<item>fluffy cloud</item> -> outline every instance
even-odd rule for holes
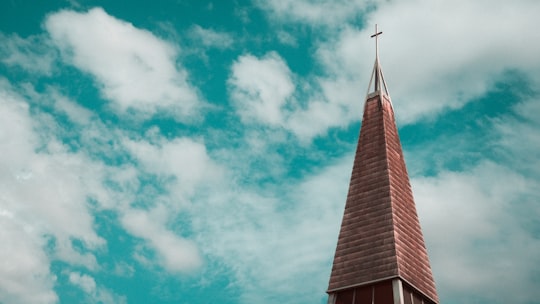
[[[323,134],[330,127],[343,126],[357,116],[347,110],[347,106],[340,101],[330,102],[322,96],[317,95],[317,86],[311,87],[309,83],[303,81],[298,88],[293,81],[301,81],[299,77],[292,73],[283,59],[273,51],[261,58],[250,55],[241,56],[232,66],[232,72],[228,82],[230,86],[230,93],[239,114],[243,121],[247,123],[259,123],[275,128],[282,128],[293,133],[304,142],[311,140],[315,136]],[[310,92],[304,95],[302,91]]]
[[[518,69],[525,72],[536,80],[540,80],[540,65],[536,59],[537,55],[540,51],[540,33],[531,29],[540,27],[540,22],[533,12],[540,10],[540,3],[533,1],[519,1],[511,4],[505,1],[490,2],[484,1],[459,1],[452,4],[420,0],[409,3],[398,3],[384,5],[371,16],[372,20],[384,25],[388,30],[384,41],[383,56],[388,78],[394,79],[391,86],[394,96],[401,101],[402,117],[405,121],[411,121],[421,116],[439,112],[446,107],[455,108],[485,93],[505,70]],[[417,39],[409,39],[414,34]],[[404,21],[400,16],[406,16]]]
[[[4,152],[0,162],[0,228],[5,245],[0,251],[3,262],[0,268],[0,299],[4,302],[31,303],[53,303],[58,300],[53,288],[56,278],[49,270],[50,260],[58,260],[73,266],[82,267],[91,272],[99,271],[100,267],[94,253],[106,247],[106,242],[96,231],[93,211],[110,210],[119,215],[120,222],[127,232],[144,240],[148,248],[157,252],[157,262],[170,272],[182,272],[195,269],[203,263],[196,244],[180,236],[177,230],[171,230],[169,226],[203,181],[211,181],[213,176],[219,176],[219,170],[207,155],[204,145],[188,139],[180,139],[169,142],[157,137],[151,137],[160,144],[154,145],[144,141],[137,142],[128,140],[123,134],[106,128],[93,113],[54,91],[41,94],[31,91],[26,93],[35,100],[50,105],[56,115],[65,115],[73,124],[72,129],[85,128],[82,134],[65,130],[51,113],[36,110],[31,115],[27,101],[6,81],[2,80],[0,88],[0,118],[9,128],[0,129],[0,142]],[[123,302],[123,298],[96,284],[91,276],[72,273],[69,277],[70,282],[81,287],[93,301],[112,303]],[[106,156],[118,157],[129,152],[140,162],[140,170],[126,163],[113,168],[91,158],[101,153],[103,149],[111,149]],[[146,193],[137,179],[148,172],[171,180],[167,193],[161,197],[159,188]],[[58,140],[67,133],[68,137],[77,136],[78,147],[83,146],[75,151]],[[139,200],[148,200],[152,210],[135,209],[131,205],[135,198],[135,193],[139,193]]]
[[[233,286],[242,288],[241,303],[262,302],[266,303],[287,301],[293,294],[298,302],[312,302],[320,299],[325,290],[330,269],[332,254],[334,250],[339,227],[339,219],[342,214],[352,159],[348,157],[343,160],[328,166],[300,181],[289,180],[281,184],[280,190],[244,187],[232,184],[221,184],[208,199],[206,204],[198,204],[191,207],[193,228],[196,232],[196,239],[205,255],[211,258],[216,258],[234,272]]]
[[[537,166],[530,166],[538,162],[538,149],[540,149],[539,125],[536,118],[540,113],[539,101],[535,98],[527,98],[514,105],[510,113],[488,121],[489,136],[484,137],[484,142],[479,142],[474,138],[462,137],[469,141],[466,145],[487,145],[492,152],[466,171],[455,171],[441,170],[434,176],[413,178],[412,181],[419,213],[422,222],[435,276],[443,297],[465,301],[473,298],[496,303],[533,303],[540,295],[537,288],[540,271],[535,267],[540,261],[537,253],[540,249],[538,234],[540,210],[540,192],[537,187],[540,171]],[[445,143],[439,139],[439,147],[423,147],[428,152],[438,148],[438,153],[447,153],[457,145],[454,141]],[[411,153],[413,159],[426,157],[423,153]],[[456,153],[466,153],[467,149],[461,146]]]
[[[95,258],[90,251],[98,249],[106,243],[94,230],[94,219],[87,203],[90,198],[98,198],[105,191],[100,182],[104,178],[102,166],[92,161],[82,154],[69,152],[65,147],[54,139],[54,134],[47,134],[47,130],[54,129],[54,125],[44,129],[42,123],[49,123],[46,116],[31,118],[27,104],[22,97],[14,92],[9,84],[2,80],[0,90],[0,118],[9,128],[0,129],[0,142],[4,152],[0,161],[1,172],[0,177],[0,208],[2,216],[1,229],[4,233],[3,242],[11,244],[1,249],[5,267],[0,268],[0,280],[10,280],[11,284],[0,284],[11,288],[1,293],[16,302],[54,302],[56,297],[52,289],[54,278],[49,272],[49,257],[44,250],[53,253],[52,257],[74,265],[80,265],[92,270],[98,268]],[[80,241],[84,249],[75,249],[73,241]],[[17,288],[17,284],[22,284],[25,288]],[[35,133],[36,128],[45,133]],[[27,300],[32,294],[33,300]],[[11,273],[16,269],[17,275]]]
[[[97,115],[57,92],[49,93],[54,102],[44,103],[37,97],[33,109],[3,81],[0,87],[0,120],[10,128],[0,129],[0,141],[3,153],[0,165],[0,238],[8,245],[0,247],[0,302],[33,303],[55,303],[58,299],[53,289],[56,279],[49,268],[52,258],[77,267],[77,272],[68,271],[68,281],[90,295],[96,302],[119,303],[126,300],[103,288],[92,272],[101,269],[93,254],[107,245],[95,229],[93,208],[113,210],[122,228],[139,240],[133,256],[140,262],[155,262],[172,273],[192,271],[211,258],[236,276],[231,283],[241,288],[243,302],[284,302],[292,295],[307,302],[316,302],[324,295],[352,162],[350,154],[334,164],[321,163],[322,170],[296,181],[286,177],[284,155],[268,149],[268,133],[248,130],[240,141],[254,149],[247,152],[227,145],[209,153],[202,141],[185,137],[168,139],[151,132],[135,140],[113,126],[95,121]],[[539,241],[525,228],[537,227],[538,201],[536,156],[539,147],[536,99],[515,107],[520,120],[503,119],[495,122],[499,151],[515,160],[511,168],[489,162],[482,163],[469,172],[439,172],[437,176],[412,179],[438,283],[457,293],[465,289],[470,295],[506,284],[521,291],[522,301],[538,296],[533,285],[539,273],[527,266],[538,264]],[[501,39],[489,29],[496,22],[509,22],[508,28],[520,34],[520,26],[536,26],[534,17],[513,24],[519,14],[527,16],[527,4],[534,8],[535,2],[521,2],[513,8],[488,6],[497,20],[472,3],[459,2],[450,7],[418,0],[407,3],[432,19],[427,31],[417,13],[400,2],[383,3],[370,16],[383,24],[382,57],[398,116],[407,123],[442,111],[446,107],[457,107],[490,88],[492,78],[507,68],[518,68],[534,78],[537,73],[535,38],[528,41],[527,50],[509,48],[524,38],[509,31]],[[326,74],[300,79],[274,51],[260,58],[249,54],[239,57],[232,65],[229,83],[230,95],[242,120],[248,127],[258,123],[286,130],[307,141],[335,126],[345,126],[359,118],[373,56],[369,38],[371,26],[364,30],[342,26],[333,40],[321,42],[315,55]],[[195,90],[187,83],[186,73],[174,64],[179,51],[169,43],[95,9],[87,13],[63,11],[49,16],[45,24],[55,44],[62,50],[62,58],[95,77],[104,96],[112,101],[119,111],[133,110],[151,113],[172,108],[185,117],[198,103]],[[365,6],[359,2],[276,1],[268,4],[277,18],[279,13],[302,22],[338,23],[339,17],[349,21]],[[192,34],[211,38],[208,46],[225,47],[230,45],[219,33],[195,27]],[[400,38],[409,37],[421,28],[426,40],[436,42],[419,50],[419,40]],[[59,125],[63,119],[41,112],[40,105],[67,120],[73,129],[84,128],[80,134]],[[438,35],[442,33],[468,45],[450,49]],[[31,71],[23,56],[2,60],[7,66],[19,65]],[[134,275],[133,265],[117,264],[117,274]],[[40,66],[31,50],[28,56],[42,74],[50,72],[50,64]],[[255,153],[262,164],[256,169],[242,167]],[[463,18],[464,26],[441,16],[444,11]],[[73,150],[60,140],[65,133],[75,138]],[[494,290],[493,300],[515,301]],[[279,182],[256,183],[270,176],[280,176]],[[480,45],[470,47],[467,39],[479,39]],[[27,45],[19,41],[14,49],[21,52]],[[104,181],[119,189],[115,192],[103,186]],[[217,153],[226,161],[215,161],[210,154]],[[473,20],[482,24],[474,36]],[[119,166],[112,168],[95,159],[101,159]],[[447,51],[453,58],[434,56]],[[491,281],[508,276],[511,280]],[[518,215],[514,210],[528,210]],[[300,284],[304,293],[298,296]]]
[[[324,70],[324,75],[312,75],[303,79],[294,75],[282,59],[275,54],[258,59],[250,55],[241,57],[233,66],[233,99],[241,101],[240,113],[264,124],[282,127],[305,139],[325,133],[328,128],[345,126],[360,118],[362,105],[374,59],[374,43],[368,38],[373,32],[373,22],[379,23],[384,33],[381,38],[381,58],[387,81],[397,109],[396,114],[401,123],[411,123],[420,119],[437,115],[448,109],[455,109],[487,93],[506,71],[516,69],[526,73],[533,81],[533,85],[540,86],[540,68],[536,56],[540,51],[540,33],[529,30],[540,27],[539,19],[534,16],[534,12],[540,9],[538,1],[522,1],[510,3],[501,0],[496,3],[461,1],[446,4],[439,1],[413,0],[409,1],[382,1],[377,4],[377,9],[367,13],[367,26],[361,30],[346,24],[331,30],[334,34],[318,44],[313,58],[319,61]],[[272,16],[285,23],[296,22],[306,23],[315,26],[328,24],[334,15],[346,20],[364,10],[366,3],[346,2],[276,1],[269,4],[260,4]],[[258,76],[253,70],[272,71],[272,77]],[[275,67],[279,61],[279,69],[271,69],[272,63]]]
[[[103,180],[101,164],[94,163],[82,154],[71,153],[61,144],[53,138],[47,138],[48,142],[43,142],[39,135],[34,133],[35,121],[30,118],[26,103],[22,102],[17,95],[4,90],[2,98],[2,120],[10,126],[9,133],[6,128],[0,139],[4,147],[5,152],[1,160],[4,168],[2,178],[4,204],[21,220],[26,222],[35,229],[49,231],[63,241],[67,241],[72,237],[82,240],[88,247],[95,247],[104,243],[95,233],[92,228],[93,220],[85,203],[88,197],[92,197],[92,193],[97,193],[101,191],[99,180]],[[27,191],[30,187],[34,191]]]
[[[96,284],[94,279],[90,276],[85,274],[81,275],[80,273],[76,272],[71,272],[69,275],[69,281],[73,284],[78,286],[87,293],[91,294],[96,292]]]
[[[53,288],[56,278],[49,270],[49,259],[42,250],[45,240],[34,230],[28,224],[18,220],[12,212],[6,209],[4,199],[0,197],[0,237],[2,240],[2,245],[0,249],[0,278],[0,302],[5,303],[55,303],[59,300]]]
[[[79,13],[71,11],[63,11],[50,15],[45,22],[46,28],[52,38],[53,43],[60,48],[63,58],[78,68],[93,75],[100,86],[101,91],[104,97],[114,102],[114,107],[122,113],[129,109],[134,109],[141,115],[146,116],[161,111],[166,110],[178,118],[186,119],[189,115],[193,114],[199,104],[198,93],[187,81],[187,72],[176,65],[178,50],[175,46],[155,36],[148,31],[136,28],[131,24],[114,18],[98,7],[85,13]]]
[[[188,211],[196,196],[200,200],[201,192],[210,191],[212,195],[216,195],[215,187],[223,182],[223,169],[209,157],[203,144],[188,138],[178,138],[169,141],[157,136],[153,132],[149,132],[150,141],[142,140],[125,140],[124,144],[130,152],[138,161],[141,171],[156,175],[158,179],[163,181],[162,185],[167,191],[157,199],[152,197],[152,207],[148,210],[129,208],[121,211],[121,223],[129,233],[144,240],[158,254],[160,263],[165,269],[174,272],[183,272],[196,269],[202,265],[202,259],[196,244],[192,241],[179,236],[183,231],[171,231],[168,226],[175,222],[177,214]],[[138,258],[146,259],[144,253],[138,252]],[[204,201],[196,203],[204,206]]]
[[[232,85],[231,96],[236,103],[239,113],[242,119],[247,122],[259,121],[274,126],[283,126],[286,122],[286,104],[291,97],[294,91],[294,85],[292,81],[292,75],[287,65],[280,56],[273,52],[260,59],[251,55],[246,55],[242,56],[233,64],[231,76],[229,80],[230,85]]]
[[[207,184],[220,179],[223,170],[207,155],[206,147],[201,143],[189,138],[177,138],[169,141],[159,137],[150,141],[142,140],[137,141],[131,140],[125,140],[124,144],[134,157],[136,157],[144,171],[164,177],[173,177],[174,179],[170,184],[166,186],[171,193],[181,200],[190,198],[199,188]]]
[[[416,178],[412,180],[420,217],[422,221],[436,279],[438,284],[445,293],[440,296],[447,297],[459,294],[464,298],[477,297],[500,303],[512,302],[527,303],[537,298],[540,294],[535,287],[538,283],[538,270],[529,266],[540,263],[537,253],[540,249],[540,240],[530,233],[525,223],[531,219],[540,217],[540,209],[537,205],[540,194],[533,179],[528,179],[508,168],[485,161],[469,172],[442,172],[434,177]],[[526,214],[519,210],[528,210]],[[510,295],[507,290],[513,291]]]
[[[507,69],[519,69],[537,81],[540,80],[540,66],[535,58],[540,51],[540,37],[538,32],[529,30],[540,26],[533,12],[540,9],[540,3],[532,1],[506,2],[460,1],[449,4],[438,1],[411,1],[383,2],[370,16],[368,26],[361,30],[347,28],[341,32],[338,39],[321,45],[319,56],[327,68],[338,80],[324,79],[325,94],[330,99],[343,97],[350,102],[359,99],[354,87],[367,82],[372,63],[364,54],[373,54],[373,41],[368,40],[373,31],[373,22],[379,23],[384,33],[381,37],[381,58],[388,83],[396,106],[398,118],[405,123],[436,114],[448,108],[457,108],[477,97],[482,96]]]

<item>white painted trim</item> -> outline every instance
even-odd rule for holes
[[[392,280],[392,284],[394,300],[394,304],[404,304],[404,299],[402,283],[400,279],[398,278],[396,278]]]
[[[434,303],[438,303],[440,302],[436,301],[432,298],[423,292],[417,287],[405,279],[399,276],[400,279],[408,285],[415,289],[415,291],[416,291],[425,297],[430,300]]]

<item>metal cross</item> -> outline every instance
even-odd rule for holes
[[[377,61],[379,57],[378,48],[378,36],[382,34],[384,32],[380,31],[379,33],[378,29],[378,25],[376,23],[375,28],[375,34],[371,35],[371,38],[375,37],[376,45],[376,55]]]

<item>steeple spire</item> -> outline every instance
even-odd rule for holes
[[[374,37],[376,41],[376,57],[370,85],[375,80],[374,90],[368,93],[365,101],[363,118],[345,208],[335,254],[328,289],[328,304],[355,304],[359,303],[382,304],[438,304],[438,298],[416,209],[390,99],[379,62],[378,49],[378,37],[381,33],[376,26]]]
[[[378,42],[379,37],[383,32],[378,30],[378,26],[376,23],[375,28],[375,34],[371,35],[371,38],[375,38],[376,56],[373,70],[368,87],[368,97],[373,96],[380,94],[384,94],[389,97],[389,92],[382,72],[382,68],[380,64],[379,53],[379,40]],[[374,79],[374,84],[373,91],[371,86],[373,82]]]

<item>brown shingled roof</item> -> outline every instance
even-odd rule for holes
[[[328,290],[330,292],[344,289],[394,277],[400,278],[437,303],[438,298],[417,214],[396,125],[392,106],[389,97],[379,91],[377,95],[372,93],[365,103],[364,114],[342,223],[332,269]]]

